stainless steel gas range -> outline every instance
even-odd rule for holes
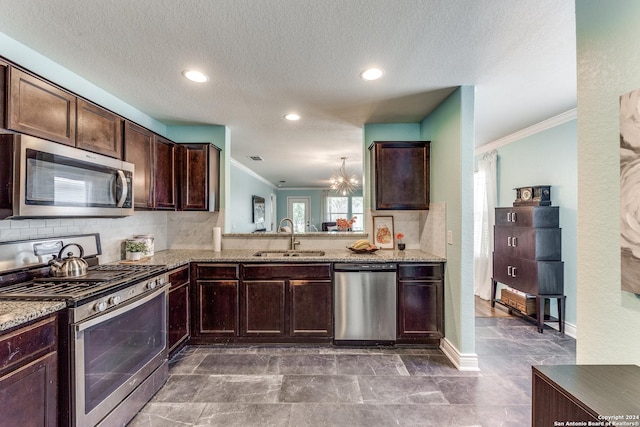
[[[83,426],[106,425],[125,425],[166,381],[168,375],[166,329],[168,277],[165,266],[151,265],[97,265],[97,257],[100,253],[99,234],[16,242],[0,244],[0,299],[65,300],[68,308],[60,315],[60,373],[59,408],[61,425]],[[76,277],[49,277],[47,267],[42,263],[71,242],[84,248],[85,258],[90,266],[84,275]],[[10,257],[20,260],[37,260],[17,267]]]

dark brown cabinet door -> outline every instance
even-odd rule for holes
[[[153,208],[154,204],[153,191],[153,149],[154,135],[151,131],[126,120],[124,135],[124,160],[135,165],[133,189],[134,193],[134,208]]]
[[[108,156],[122,159],[122,149],[123,119],[117,115],[82,99],[78,99],[77,104],[77,147],[83,149]]]
[[[20,368],[6,376],[0,378],[0,412],[2,416],[2,425],[13,426],[57,426],[57,352],[52,352]]]
[[[69,93],[32,75],[26,73],[13,67],[9,67],[9,77],[7,115],[7,128],[19,132],[47,139],[68,145],[75,146],[76,142],[76,97]]]
[[[249,280],[243,281],[242,312],[242,330],[241,332],[243,336],[285,336],[286,332],[285,323],[285,312],[286,280]]]
[[[443,295],[443,283],[439,280],[432,281],[422,280],[399,280],[398,293],[399,308],[398,317],[398,338],[440,338],[444,336],[444,321],[443,308],[444,304]]]
[[[154,182],[154,207],[157,209],[168,209],[175,210],[177,206],[177,185],[176,174],[177,168],[176,164],[177,156],[177,149],[175,143],[159,136],[155,134],[154,151],[154,166],[153,170]]]
[[[180,348],[182,344],[189,338],[190,332],[190,306],[189,302],[190,294],[189,267],[185,266],[174,270],[169,273],[169,279],[171,286],[169,290],[168,299],[169,312],[168,313],[168,337],[167,341],[170,355]]]
[[[10,426],[57,426],[58,390],[57,318],[53,316],[6,333],[0,336],[0,412],[2,416],[0,424]]]
[[[329,337],[333,336],[332,305],[332,285],[330,280],[290,280],[289,284],[290,304],[289,316],[290,322],[290,336],[316,336]]]
[[[179,161],[180,203],[180,210],[209,211],[219,210],[219,171],[220,153],[219,149],[211,144],[197,143],[178,144]]]
[[[435,262],[431,263],[401,264],[398,267],[398,298],[397,343],[437,343],[440,338],[444,337],[444,263]]]
[[[372,146],[372,157],[375,181],[375,210],[425,210],[429,208],[430,181],[429,158],[429,151],[430,143],[426,141],[414,142],[405,142],[375,141]]]
[[[198,280],[196,297],[198,306],[196,323],[198,335],[228,336],[232,337],[238,335],[238,331],[239,319],[238,315],[239,293],[239,280]]]

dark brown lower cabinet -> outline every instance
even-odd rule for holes
[[[297,337],[333,337],[332,288],[332,284],[331,280],[326,280],[316,279],[314,280],[289,280],[289,316],[290,324],[289,335]]]
[[[189,265],[178,268],[169,272],[169,280],[171,284],[168,295],[168,336],[167,343],[170,357],[177,352],[186,342],[190,334],[190,303],[189,305],[190,294]]]
[[[532,427],[580,425],[624,425],[635,426],[640,425],[640,367],[635,365],[547,365],[532,367]]]
[[[286,335],[285,323],[286,321],[285,301],[286,293],[286,280],[244,280],[242,283],[242,322],[241,335],[246,336],[270,336],[281,337]]]
[[[444,267],[443,263],[425,263],[423,264],[399,264],[398,269],[398,300],[397,343],[437,343],[439,339],[444,337]]]
[[[192,337],[190,342],[197,344],[203,344],[217,342],[225,342],[233,339],[239,335],[239,264],[191,263],[191,274],[193,287],[192,294],[193,310]]]
[[[8,332],[0,336],[0,424],[10,426],[57,426],[57,420],[58,396],[57,391],[58,386],[57,317],[52,316]]]
[[[258,263],[254,264],[192,263],[192,274],[194,314],[191,343],[200,344],[226,342],[330,342],[333,335],[331,267],[329,263],[313,264]]]

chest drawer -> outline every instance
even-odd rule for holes
[[[506,227],[496,226],[494,230],[494,244],[495,250],[504,254],[535,260],[561,260],[561,229],[557,228],[538,228]]]

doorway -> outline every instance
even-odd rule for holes
[[[287,216],[292,219],[293,222],[294,232],[299,233],[303,233],[309,231],[310,217],[310,197],[287,197]]]

